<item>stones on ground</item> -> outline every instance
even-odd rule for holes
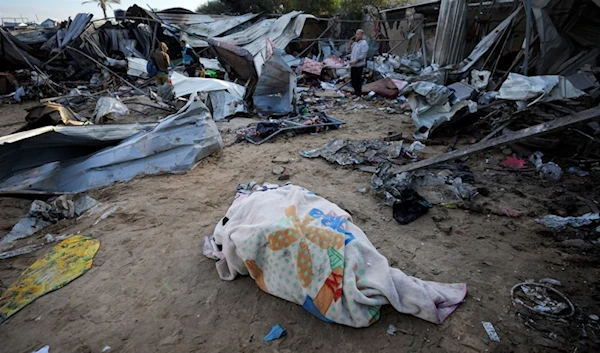
[[[275,175],[281,175],[285,172],[285,168],[281,166],[277,166],[272,169],[272,173]]]

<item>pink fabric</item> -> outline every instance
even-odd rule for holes
[[[323,61],[322,63],[324,67],[331,68],[344,68],[345,64],[343,60],[336,56],[331,56]]]
[[[304,72],[310,73],[315,75],[320,76],[323,68],[323,65],[319,62],[316,61],[309,58],[305,58],[304,61],[303,65],[301,67],[301,71]]]

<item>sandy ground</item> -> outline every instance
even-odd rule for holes
[[[597,199],[597,175],[585,178],[567,175],[559,183],[542,180],[533,172],[507,172],[497,165],[503,157],[497,149],[470,157],[466,163],[475,173],[477,186],[487,188],[489,196],[479,196],[479,212],[435,206],[427,215],[404,227],[393,220],[392,210],[370,193],[362,194],[356,190],[369,187],[371,174],[299,156],[299,151],[319,147],[332,138],[380,138],[391,132],[410,134],[412,127],[409,117],[370,110],[351,112],[336,109],[330,113],[348,122],[342,129],[312,136],[282,137],[263,145],[233,144],[185,174],[137,178],[129,182],[88,193],[92,197],[119,210],[93,226],[100,214],[61,222],[18,244],[38,243],[48,232],[55,235],[82,233],[102,241],[91,270],[63,288],[40,298],[0,326],[0,352],[28,353],[48,344],[51,352],[100,352],[108,345],[111,352],[551,352],[594,352],[600,348],[587,315],[600,313],[598,253],[558,247],[558,242],[573,235],[546,232],[533,218],[562,208],[574,216],[590,210],[566,191]],[[382,319],[368,328],[358,329],[321,322],[299,306],[261,292],[249,276],[228,282],[219,279],[213,262],[202,255],[203,236],[210,233],[230,205],[237,183],[258,182],[278,182],[272,171],[276,157],[291,159],[284,165],[292,183],[305,187],[345,208],[389,262],[409,274],[429,280],[468,283],[468,298],[442,326],[395,312],[390,306],[382,310]],[[508,294],[514,283],[547,277],[563,281],[560,289],[576,305],[577,315],[566,323],[538,320],[537,330],[526,326],[516,313]],[[50,245],[34,253],[0,261],[0,291],[9,286],[25,268],[48,250]],[[1,200],[0,235],[26,213],[30,201],[5,198]],[[25,118],[20,106],[0,107],[0,124],[11,124]],[[267,343],[261,340],[275,323],[289,329],[285,339]],[[499,343],[489,342],[481,321],[492,321],[501,339]],[[504,208],[526,211],[522,218],[510,218],[492,213]],[[442,152],[447,146],[429,146],[424,153],[430,156]],[[390,323],[403,330],[393,337],[385,333]],[[582,337],[582,329],[588,323],[587,337]],[[0,133],[10,133],[5,126]]]

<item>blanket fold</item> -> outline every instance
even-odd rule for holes
[[[321,320],[356,327],[366,327],[379,319],[379,310],[382,305],[390,304],[399,312],[409,314],[434,323],[442,323],[456,308],[466,295],[466,283],[447,284],[426,281],[406,275],[398,269],[390,267],[386,258],[378,252],[361,229],[353,224],[349,214],[336,205],[299,186],[288,185],[281,187],[263,187],[254,192],[240,191],[226,215],[216,228],[211,241],[223,247],[217,267],[220,278],[231,281],[238,275],[250,275],[262,290],[277,297],[299,304]]]

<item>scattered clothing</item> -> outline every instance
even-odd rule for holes
[[[76,235],[65,240],[56,245],[43,257],[39,259],[23,272],[20,278],[0,296],[0,323],[6,320],[20,310],[38,298],[52,291],[59,289],[85,273],[92,267],[93,259],[99,248],[101,241],[80,235]]]
[[[502,163],[503,167],[510,169],[522,169],[526,168],[526,161],[523,160],[516,157],[508,156],[505,161]]]
[[[214,234],[214,243],[222,248],[223,259],[217,262],[216,266],[220,277],[225,280],[232,280],[239,275],[251,275],[261,290],[278,297],[301,305],[312,314],[326,322],[333,322],[354,327],[367,327],[379,319],[381,305],[390,304],[400,312],[410,314],[434,323],[441,323],[455,310],[466,294],[466,283],[446,284],[426,281],[406,275],[398,269],[389,267],[387,259],[377,251],[360,228],[353,224],[349,214],[336,205],[301,187],[289,184],[281,187],[270,185],[260,188],[254,184],[240,189],[225,217],[216,227]]]
[[[280,324],[275,324],[272,328],[270,332],[264,337],[263,342],[267,342],[279,339],[287,334],[287,330],[279,325]]]
[[[427,201],[412,189],[407,189],[402,192],[402,196],[401,200],[393,204],[393,216],[396,221],[402,225],[408,224],[412,222],[428,212],[429,209],[433,207],[432,204]]]

